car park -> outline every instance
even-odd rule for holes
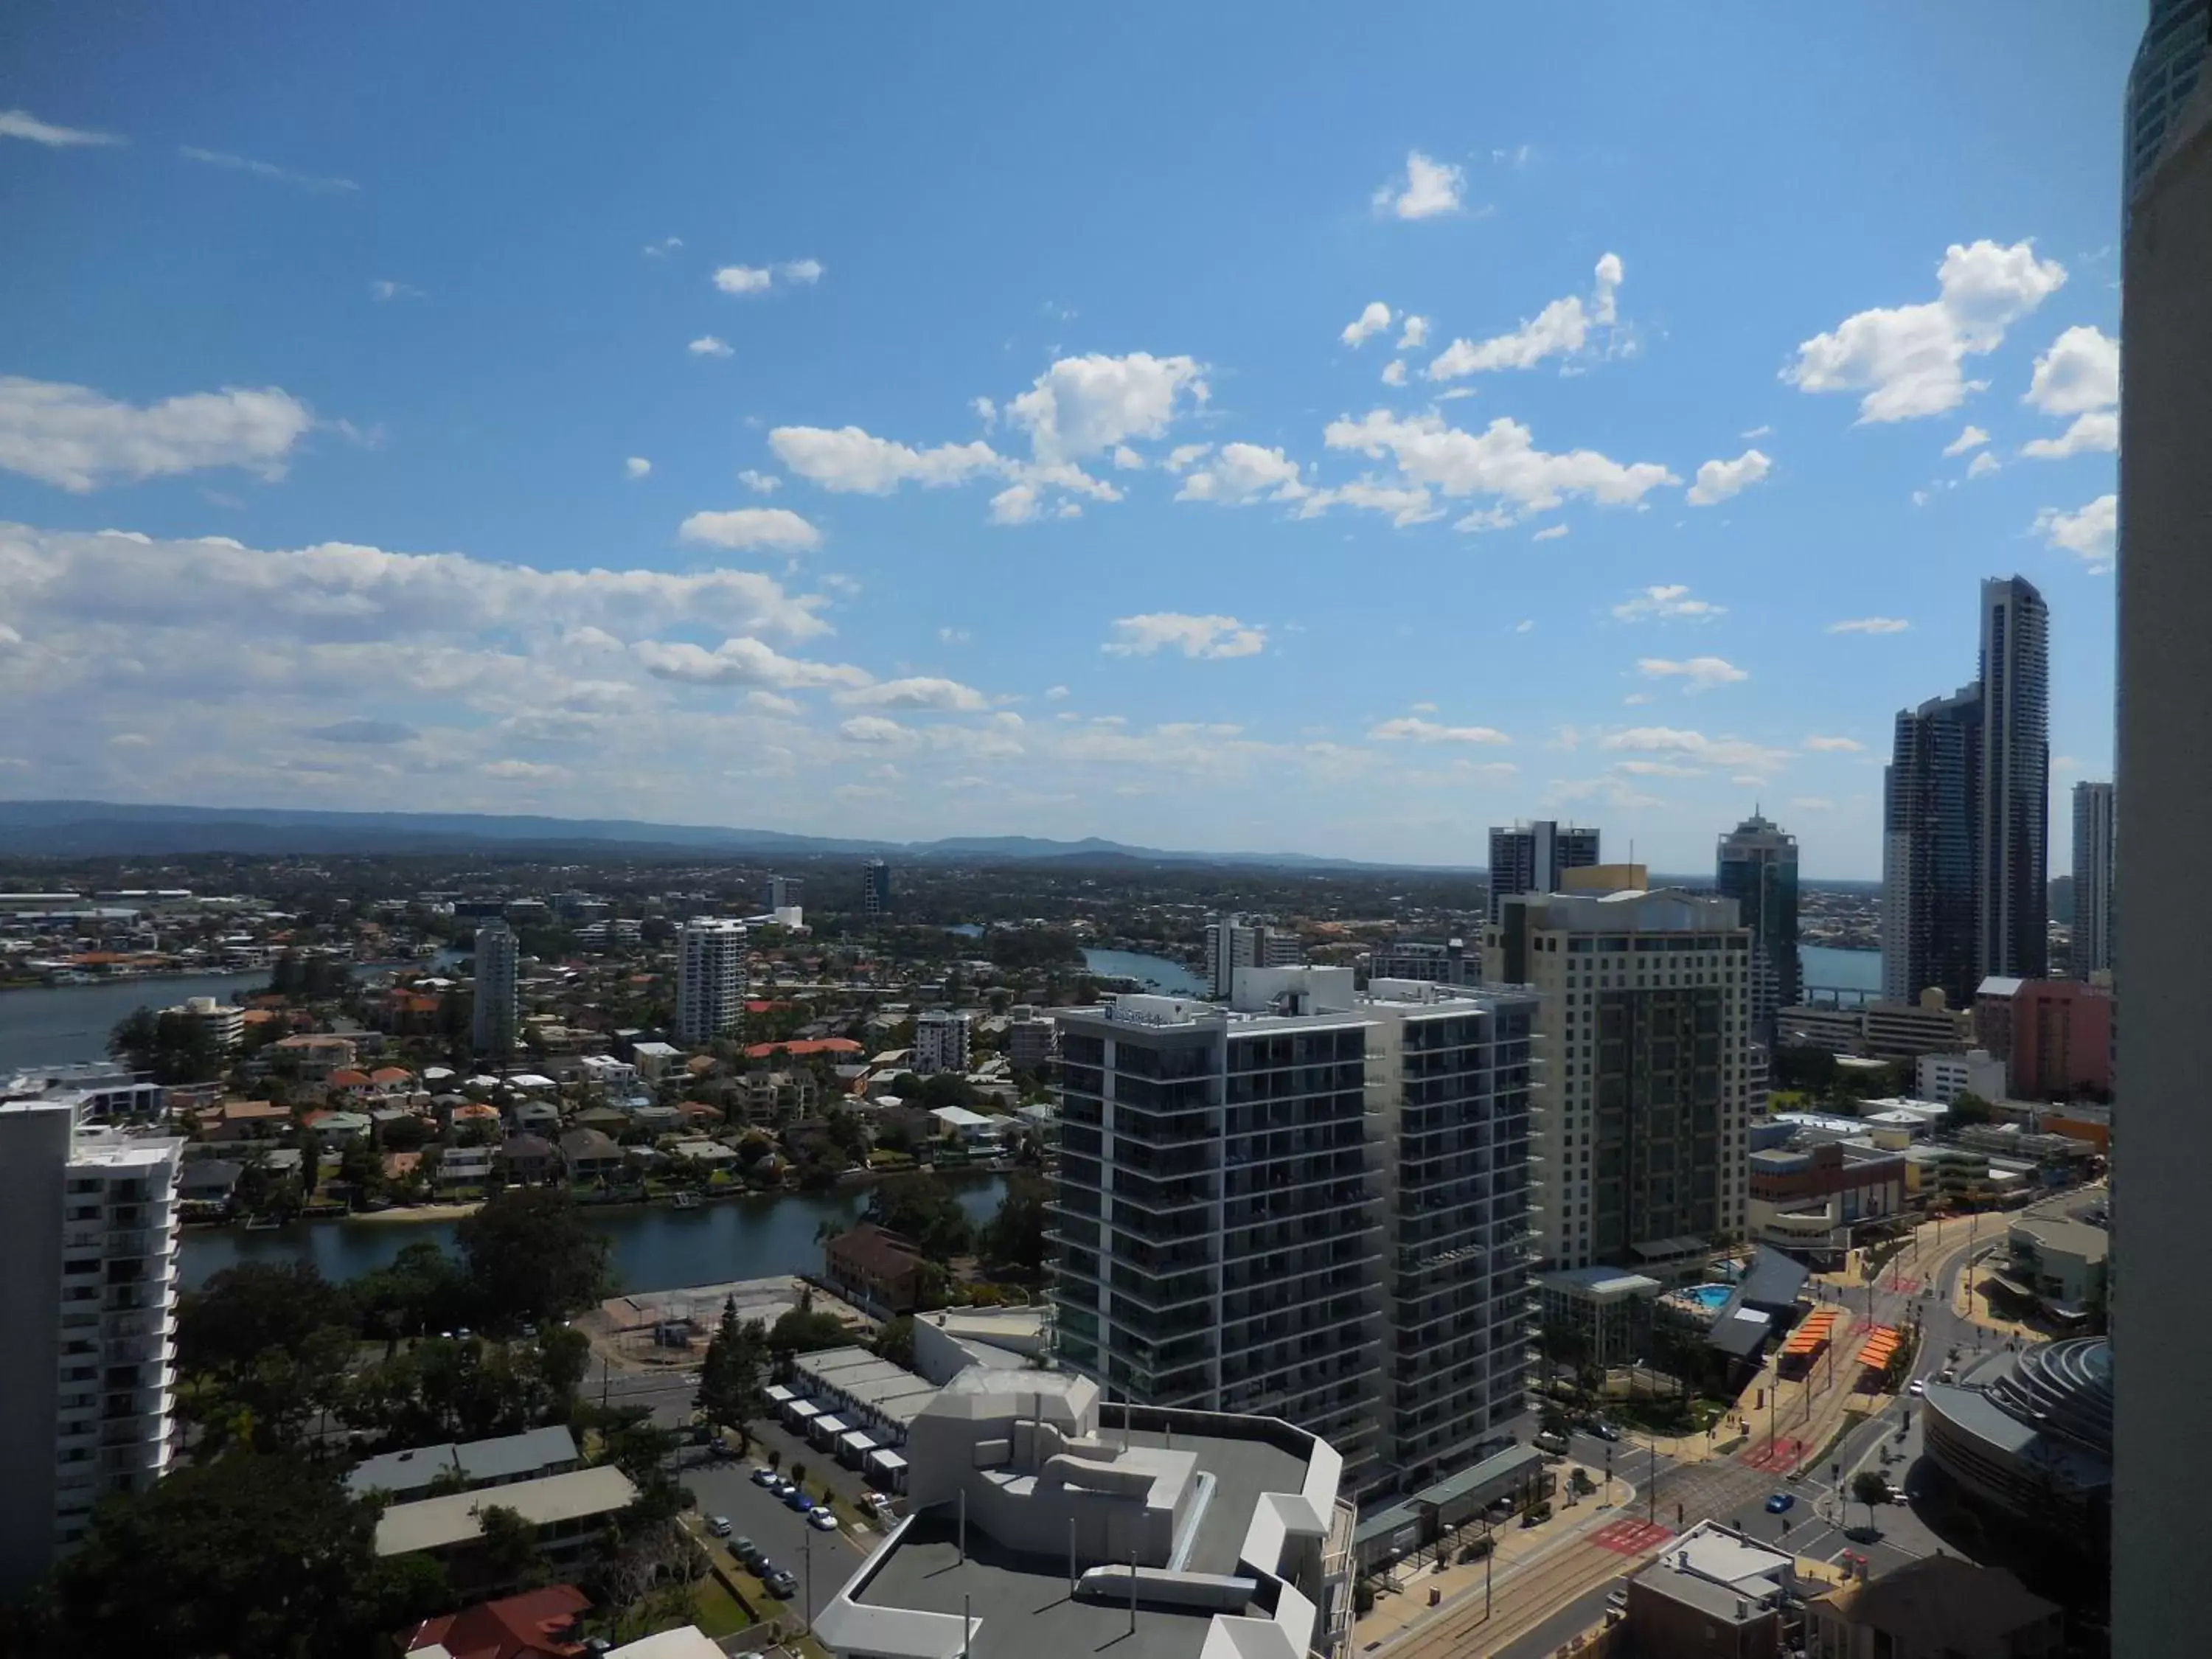
[[[1765,1507],[1767,1512],[1773,1514],[1782,1514],[1791,1509],[1795,1503],[1794,1494],[1784,1492],[1778,1492],[1770,1495],[1765,1501]]]
[[[812,1510],[807,1517],[808,1524],[820,1531],[833,1532],[838,1529],[838,1523],[833,1512],[826,1507],[819,1507]]]

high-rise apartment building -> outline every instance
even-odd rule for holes
[[[2212,427],[2212,75],[2199,76],[2186,103],[2164,110],[2160,144],[2141,158],[2124,243],[2118,589],[2118,748],[2115,776],[2117,887],[2131,895],[2126,926],[2115,935],[2115,979],[2128,1001],[2118,1027],[2114,1133],[2124,1150],[2113,1181],[2115,1478],[2112,1486],[2112,1639],[2115,1659],[2149,1659],[2201,1644],[2201,1610],[2187,1591],[2203,1555],[2197,1504],[2212,1483],[2212,1441],[2176,1428],[2198,1421],[2212,1358],[2212,1322],[2176,1313],[2203,1304],[2195,1248],[2204,1208],[2203,1172],[2212,1166],[2212,1115],[2203,1106],[2208,975],[2201,847],[2212,815],[2212,768],[2205,764],[2205,734],[2212,730],[2212,676],[2205,672],[2205,641],[2212,636],[2212,562],[2205,556],[2212,493],[2203,436]],[[2162,25],[2204,43],[2204,7],[2155,4],[2144,55],[2172,50]],[[2135,106],[2148,94],[2140,79],[2130,85],[2131,129],[2148,118]]]
[[[919,1075],[927,1076],[939,1073],[965,1073],[970,1067],[971,1018],[967,1012],[932,1008],[916,1015],[912,1068]]]
[[[772,873],[766,880],[763,891],[763,908],[771,913],[787,908],[801,907],[803,902],[804,878]]]
[[[1112,1397],[1141,1404],[1279,1416],[1330,1440],[1356,1469],[1375,1462],[1382,1336],[1376,1286],[1382,1218],[1366,1145],[1365,1020],[1344,997],[1292,997],[1261,1013],[1167,995],[1124,994],[1097,1008],[1055,1010],[1060,1036],[1060,1165],[1055,1199],[1054,1316],[1061,1363],[1097,1379]]]
[[[2074,787],[2072,860],[2073,917],[2070,933],[2069,969],[2072,977],[2086,980],[2094,974],[2111,970],[2113,963],[2115,790],[2111,782],[2079,782]]]
[[[472,1030],[473,1047],[477,1053],[504,1056],[516,1047],[519,1024],[519,944],[515,934],[504,920],[489,920],[480,923],[475,937]]]
[[[1534,1128],[1536,1231],[1546,1266],[1559,1270],[1601,1264],[1662,1269],[1744,1234],[1747,1097],[1750,1085],[1749,936],[1732,899],[1673,890],[1629,890],[1602,895],[1511,896],[1485,939],[1485,975],[1497,983],[1531,986],[1541,997],[1538,1048],[1545,1061],[1545,1093]]]
[[[1395,939],[1375,945],[1367,963],[1370,980],[1407,980],[1462,987],[1479,982],[1479,953],[1468,951],[1463,940],[1455,938],[1442,942]]]
[[[1380,1450],[1401,1492],[1413,1492],[1472,1462],[1500,1424],[1524,1409],[1532,1303],[1529,1293],[1533,1036],[1540,1011],[1534,994],[1499,989],[1476,994],[1428,981],[1378,980],[1355,1006],[1368,1019],[1366,1092],[1380,1176],[1385,1236],[1385,1375],[1380,1402]]]
[[[2021,577],[1984,580],[1981,587],[1982,774],[1977,896],[1979,973],[2039,978],[2048,972],[2048,607],[2034,586]]]
[[[1528,1323],[1527,1188],[1534,996],[1522,991],[1472,992],[1414,981],[1384,981],[1356,994],[1349,969],[1242,969],[1230,1004],[1127,994],[1099,1009],[1056,1011],[1061,1041],[1061,1176],[1055,1206],[1057,1324],[1062,1361],[1135,1402],[1277,1415],[1333,1439],[1364,1491],[1409,1490],[1466,1463],[1498,1424],[1523,1408]]]
[[[865,919],[879,920],[889,915],[891,904],[891,880],[890,866],[884,859],[875,858],[868,860],[862,868],[862,913]]]
[[[1798,943],[1798,853],[1795,838],[1756,812],[1719,841],[1717,867],[1717,890],[1737,901],[1740,922],[1750,931],[1751,1019],[1756,1041],[1771,1044],[1778,1011],[1800,1003],[1802,988]]]
[[[1249,921],[1240,915],[1218,917],[1209,922],[1206,934],[1205,977],[1211,997],[1225,998],[1232,994],[1235,971],[1241,968],[1267,968],[1295,966],[1303,960],[1303,943],[1294,933],[1270,924]]]
[[[1982,979],[1993,975],[2038,979],[2048,970],[2048,611],[2038,591],[2022,578],[1985,580],[1980,589],[1980,678],[1950,697],[1932,700],[1897,717],[1892,763],[1886,775],[1882,916],[1885,1000],[1911,1005],[1930,988],[1942,990],[1953,1007],[1966,1006]]]
[[[1909,1005],[1929,988],[1941,988],[1953,1006],[1964,1006],[1979,981],[1975,896],[1984,713],[1978,685],[1970,685],[1948,697],[1934,699],[1897,714],[1892,761],[1885,774],[1884,861],[1881,920],[1885,1000]]]
[[[2212,55],[2212,0],[2150,0],[2148,21],[2132,66],[2127,87],[2123,204],[2130,212],[2136,195],[2148,183],[2167,139],[2205,72],[2208,55]]]
[[[746,927],[742,921],[728,918],[696,917],[684,923],[678,939],[678,988],[672,1035],[678,1045],[700,1048],[740,1028],[744,1016],[746,986]]]
[[[109,1493],[149,1489],[169,1466],[172,1401],[171,1339],[176,1297],[177,1183],[184,1141],[80,1127],[77,1108],[70,1102],[29,1101],[0,1106],[0,1236],[4,1236],[7,1271],[0,1276],[0,1316],[9,1336],[0,1365],[0,1591],[23,1589],[83,1535],[94,1503]]]
[[[1489,831],[1489,919],[1498,921],[1503,899],[1516,893],[1547,894],[1560,890],[1565,870],[1595,866],[1600,862],[1600,830],[1541,820],[1493,828]]]

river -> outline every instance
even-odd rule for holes
[[[1845,990],[1879,993],[1882,984],[1882,959],[1881,951],[1801,945],[1799,951],[1802,980],[1808,994],[1817,990]]]
[[[611,1264],[617,1288],[628,1292],[820,1270],[822,1257],[816,1231],[825,1220],[843,1228],[859,1218],[867,1202],[867,1188],[852,1188],[828,1194],[753,1196],[708,1203],[693,1211],[677,1211],[664,1205],[612,1206],[591,1212],[593,1225],[611,1239]],[[241,1261],[310,1261],[329,1280],[348,1279],[387,1263],[409,1244],[427,1240],[453,1249],[454,1222],[372,1220],[301,1222],[272,1231],[249,1231],[240,1228],[187,1229],[183,1235],[179,1276],[185,1288],[195,1288],[216,1272]],[[943,1176],[973,1221],[981,1225],[996,1214],[1006,1178],[994,1174]]]
[[[1206,990],[1197,976],[1177,962],[1154,955],[1113,950],[1086,948],[1083,952],[1087,970],[1097,976],[1135,979],[1150,990],[1172,995],[1204,996]]]
[[[166,1007],[200,996],[228,1000],[244,992],[265,988],[269,976],[266,969],[219,974],[155,976],[100,983],[21,988],[0,992],[0,1079],[23,1068],[96,1061],[106,1058],[106,1042],[112,1028],[141,1006]]]

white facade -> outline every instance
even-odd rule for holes
[[[0,1108],[0,1229],[4,1229],[7,1273],[0,1275],[0,1320],[9,1334],[5,1360],[0,1360],[0,1589],[22,1589],[83,1536],[94,1504],[112,1492],[148,1490],[168,1467],[173,1370],[170,1361],[176,1295],[176,1192],[184,1141],[80,1127],[71,1103],[33,1101]]]
[[[245,1009],[236,1005],[222,1002],[212,997],[197,997],[162,1012],[191,1021],[206,1032],[213,1046],[221,1053],[232,1053],[240,1048],[243,1041]]]
[[[519,945],[515,935],[503,921],[483,921],[476,933],[474,953],[473,1046],[478,1053],[505,1054],[514,1048],[519,1022]]]
[[[912,1069],[919,1075],[926,1076],[941,1073],[966,1073],[970,1065],[971,1017],[964,1012],[926,1009],[916,1016]]]
[[[1922,1098],[1949,1106],[1963,1093],[1971,1093],[1985,1101],[1995,1102],[2007,1097],[2007,1064],[1985,1050],[1977,1049],[1964,1053],[1924,1054],[1917,1060],[1917,1093]]]
[[[1484,972],[1500,983],[1531,985],[1542,997],[1538,1031],[1546,1081],[1535,1121],[1537,1232],[1545,1264],[1553,1270],[1638,1263],[1639,1247],[1695,1237],[1714,1246],[1744,1236],[1747,1103],[1751,1080],[1749,940],[1733,900],[1672,890],[1627,890],[1603,895],[1508,896],[1485,939]]]
[[[742,1021],[745,993],[745,924],[733,919],[698,917],[685,921],[678,939],[678,988],[673,1033],[677,1043],[696,1048],[738,1029]]]
[[[1243,916],[1234,915],[1216,918],[1206,929],[1205,973],[1210,996],[1226,999],[1233,992],[1236,970],[1243,968],[1278,968],[1295,966],[1303,961],[1303,945],[1296,935],[1280,928],[1247,921]]]

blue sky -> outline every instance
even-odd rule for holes
[[[1000,832],[1479,863],[1489,822],[1548,814],[1601,823],[1610,852],[1690,870],[1755,799],[1798,836],[1808,874],[1876,874],[1881,769],[1893,712],[1972,678],[1978,578],[2024,573],[2052,605],[2055,787],[2109,774],[2118,115],[2141,7],[2010,3],[1822,13],[1778,7],[953,8],[19,7],[0,52],[0,793],[237,804],[612,814],[892,839]]]

